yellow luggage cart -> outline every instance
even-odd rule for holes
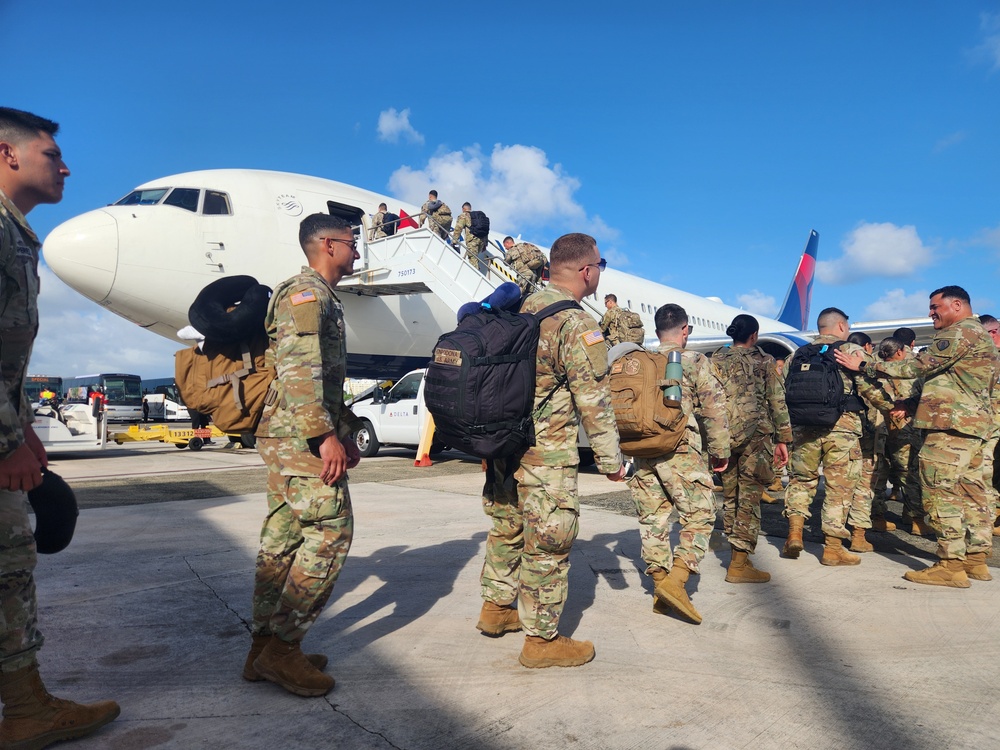
[[[239,441],[239,436],[233,438],[212,425],[207,428],[194,429],[190,428],[182,429],[173,428],[165,424],[153,424],[151,425],[131,425],[126,432],[109,433],[108,439],[120,445],[129,442],[148,442],[152,441],[173,444],[179,449],[189,448],[194,451],[200,450],[208,438],[222,438]]]

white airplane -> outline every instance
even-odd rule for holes
[[[297,240],[300,220],[315,211],[340,215],[357,227],[360,257],[354,276],[343,280],[337,290],[345,308],[349,376],[395,378],[426,363],[439,335],[455,327],[455,312],[463,302],[485,298],[495,286],[514,277],[502,262],[501,233],[490,232],[492,259],[485,275],[427,229],[404,228],[391,237],[368,242],[370,217],[384,201],[392,213],[419,217],[420,208],[386,196],[330,180],[281,172],[233,169],[198,171],[169,176],[140,185],[116,203],[80,215],[55,228],[44,241],[44,260],[65,283],[109,310],[160,335],[179,341],[176,331],[188,325],[188,309],[202,287],[224,275],[246,274],[271,287],[297,272],[305,260]],[[730,342],[724,331],[739,310],[715,298],[697,296],[610,268],[602,274],[600,293],[585,301],[596,318],[604,314],[603,294],[615,293],[621,305],[641,315],[649,343],[655,342],[653,315],[658,306],[671,301],[685,307],[695,331],[690,345],[706,351]],[[761,345],[776,356],[784,356],[816,335],[806,330],[819,235],[812,230],[779,316],[774,319],[759,315]],[[877,340],[903,324],[929,331],[928,318],[856,325]]]

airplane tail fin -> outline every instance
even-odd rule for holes
[[[796,272],[777,318],[781,322],[786,324],[798,330],[808,330],[808,323],[811,297],[818,251],[818,234],[815,230],[811,230],[806,246],[799,263]]]

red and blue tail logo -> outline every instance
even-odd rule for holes
[[[778,316],[778,321],[801,331],[808,330],[808,321],[818,250],[818,233],[812,229],[805,250],[802,255],[795,275]]]

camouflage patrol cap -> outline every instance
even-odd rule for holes
[[[28,492],[28,499],[36,518],[34,534],[37,551],[42,554],[54,554],[66,548],[73,537],[77,518],[79,514],[76,498],[72,490],[62,477],[50,470],[42,468],[42,484]]]

